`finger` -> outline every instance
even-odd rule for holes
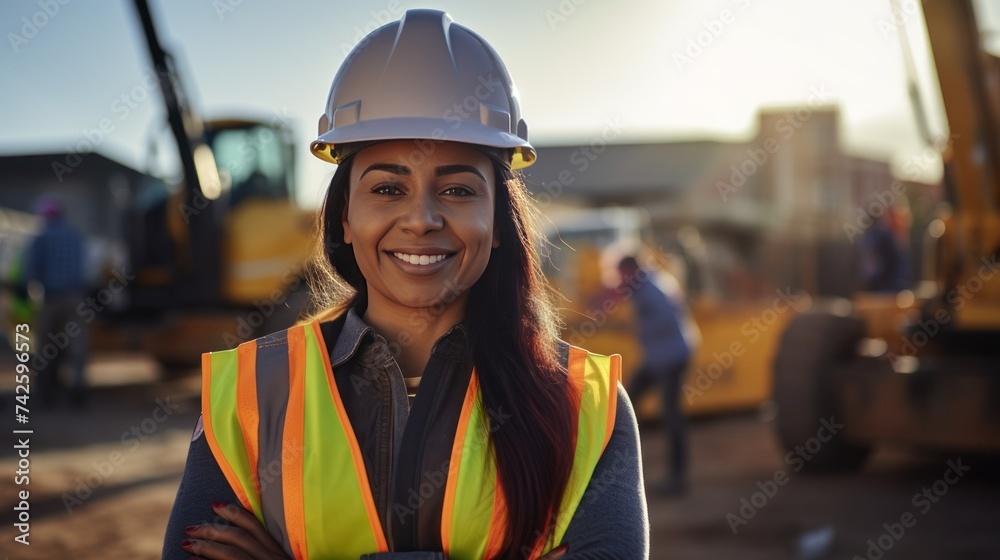
[[[201,539],[189,539],[184,541],[181,546],[184,550],[192,554],[211,560],[254,560],[251,556],[234,546]]]
[[[187,527],[184,532],[193,539],[198,539],[204,541],[209,541],[226,545],[231,545],[245,551],[252,548],[260,548],[255,539],[247,533],[244,529],[220,523],[208,523],[204,524]]]
[[[284,556],[285,552],[275,541],[255,516],[249,511],[237,504],[225,504],[221,502],[214,502],[212,506],[213,510],[226,520],[243,530],[266,550],[274,554]]]

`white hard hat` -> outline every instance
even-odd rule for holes
[[[509,152],[512,169],[527,167],[534,162],[537,153],[527,141],[527,125],[521,117],[517,90],[501,59],[490,45],[476,33],[454,22],[447,13],[435,10],[407,10],[401,20],[389,23],[372,32],[351,51],[335,76],[328,98],[326,112],[319,120],[319,136],[310,146],[312,154],[333,164],[352,151],[351,144],[394,139],[422,139],[463,142],[501,149]],[[355,149],[366,144],[354,144]]]

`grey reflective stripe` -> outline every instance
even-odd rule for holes
[[[257,467],[265,525],[270,533],[278,542],[288,555],[292,556],[284,516],[282,482],[282,441],[286,408],[289,391],[289,371],[287,339],[273,340],[268,337],[258,344],[256,356],[256,374],[259,414],[258,435],[259,451]]]

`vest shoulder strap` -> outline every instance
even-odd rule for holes
[[[488,428],[488,418],[478,388],[478,378],[474,371],[466,397],[456,435],[447,481],[441,531],[445,551],[452,560],[476,560],[497,554],[504,535],[504,498],[499,486],[494,462],[489,461],[485,439]],[[536,558],[559,545],[586,489],[613,430],[617,406],[617,388],[621,373],[621,359],[620,355],[604,356],[561,342],[559,348],[562,363],[566,365],[571,391],[570,398],[578,421],[574,436],[575,445],[573,466],[553,532],[553,539],[538,545],[529,558]]]
[[[578,424],[576,434],[576,446],[573,466],[554,533],[554,546],[559,544],[590,482],[593,472],[607,445],[613,432],[617,411],[617,390],[621,377],[621,358],[620,354],[606,355],[596,354],[579,347],[570,345],[568,355],[568,376],[578,396]]]
[[[289,555],[297,559],[318,558],[357,558],[362,554],[389,550],[370,490],[363,458],[337,387],[320,323],[313,322],[240,344],[237,348],[203,355],[203,419],[208,443],[217,461],[242,505],[252,512]],[[339,519],[335,526],[328,523],[332,504],[336,504]]]

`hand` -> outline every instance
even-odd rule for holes
[[[221,517],[234,525],[208,524],[190,526],[184,531],[193,538],[184,541],[181,546],[185,551],[208,559],[219,560],[291,560],[252,513],[236,504],[226,504],[214,501],[212,508]]]
[[[562,545],[555,548],[545,555],[539,558],[538,560],[555,560],[563,558],[568,552],[568,545]]]

